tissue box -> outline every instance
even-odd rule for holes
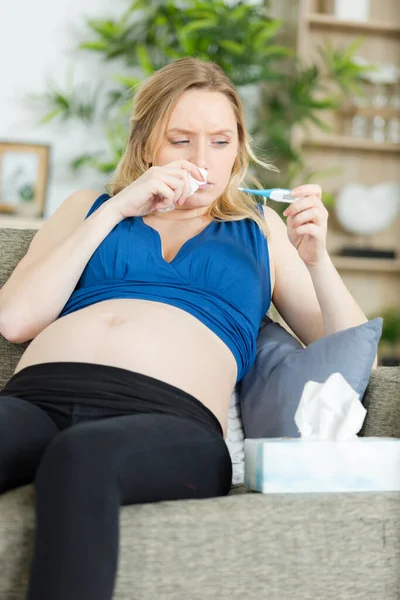
[[[312,441],[299,438],[266,438],[252,439],[248,438],[244,440],[245,461],[245,485],[249,489],[265,493],[334,492],[379,491],[400,491],[400,439],[388,437],[360,437],[353,441]]]

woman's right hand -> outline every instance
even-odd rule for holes
[[[144,216],[157,210],[167,208],[174,204],[183,205],[190,193],[189,174],[200,182],[204,179],[197,166],[187,160],[177,160],[162,166],[152,166],[142,175],[114,196],[110,200],[118,209],[123,218],[135,216]]]

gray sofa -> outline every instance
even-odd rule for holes
[[[247,492],[243,486],[237,486],[224,498],[153,503],[122,508],[119,568],[114,598],[120,600],[230,600],[247,598],[256,600],[400,600],[400,493],[262,494]],[[0,600],[19,600],[24,598],[33,543],[34,523],[34,488],[30,485],[0,495]],[[372,374],[363,402],[368,411],[361,435],[400,437],[400,367],[380,367]],[[4,283],[26,251],[35,231],[0,229],[0,286]],[[4,387],[27,343],[15,346],[0,336],[0,390]]]

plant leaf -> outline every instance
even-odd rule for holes
[[[150,74],[154,71],[153,66],[147,47],[143,44],[137,44],[136,51],[139,63],[141,67],[146,74]]]
[[[230,40],[221,40],[218,42],[219,46],[237,56],[241,56],[244,52],[244,50],[243,45],[237,42]]]

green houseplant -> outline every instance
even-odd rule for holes
[[[19,202],[15,206],[15,212],[21,216],[28,217],[36,217],[40,212],[40,208],[35,201],[36,197],[36,192],[35,187],[33,183],[26,183],[17,189]]]
[[[170,0],[134,0],[118,19],[87,19],[87,25],[92,39],[80,43],[79,50],[83,52],[96,52],[102,62],[122,60],[132,75],[115,74],[115,88],[102,96],[101,89],[91,90],[70,86],[66,92],[52,86],[40,99],[45,102],[45,114],[41,122],[47,122],[53,119],[84,121],[90,123],[98,119],[103,125],[109,148],[108,153],[85,153],[74,157],[71,163],[73,170],[89,166],[107,175],[113,171],[124,149],[135,88],[145,77],[173,60],[190,55],[214,61],[222,67],[244,95],[250,87],[256,88],[255,123],[250,131],[257,150],[279,168],[279,174],[253,171],[265,186],[291,187],[300,182],[304,183],[316,176],[307,167],[292,140],[293,126],[304,127],[312,123],[323,130],[327,127],[319,116],[324,111],[337,109],[350,89],[354,92],[354,86],[366,67],[360,66],[353,58],[356,46],[342,50],[325,48],[321,50],[322,64],[304,66],[297,60],[293,50],[279,44],[279,35],[285,23],[270,17],[269,1],[262,5],[240,0],[228,6],[223,0],[182,0],[178,3]],[[326,194],[324,200],[328,205],[332,199]]]
[[[400,308],[392,306],[386,309],[379,314],[383,319],[382,335],[380,340],[381,358],[380,363],[381,361],[382,366],[393,366],[400,365]]]

